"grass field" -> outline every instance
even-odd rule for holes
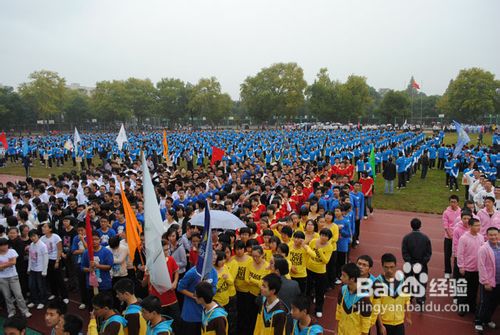
[[[380,174],[377,178],[375,184],[376,195],[374,197],[373,202],[374,208],[393,210],[430,213],[441,213],[448,203],[448,198],[450,194],[457,194],[463,201],[464,191],[462,187],[459,192],[454,191],[450,192],[446,186],[445,188],[444,171],[430,170],[423,181],[420,177],[420,171],[413,177],[405,189],[399,190],[395,189],[394,195],[384,195],[384,181]],[[40,165],[38,160],[34,160],[34,166],[31,170],[31,176],[35,178],[48,178],[49,174],[53,174],[58,175],[62,173],[77,169],[73,167],[71,161],[66,162],[65,166],[48,168]],[[0,174],[18,175],[22,179],[25,173],[21,164],[15,164],[9,163],[7,167],[0,169]],[[456,133],[447,133],[444,140],[444,144],[452,144],[456,143],[457,139]],[[492,141],[492,135],[486,134],[483,139],[486,145],[491,145]],[[477,134],[470,134],[471,144],[477,144]],[[94,157],[94,164],[100,164],[100,159]]]

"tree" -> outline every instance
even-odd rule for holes
[[[290,119],[296,116],[299,110],[304,104],[304,94],[307,84],[303,77],[303,70],[295,63],[279,63],[263,69],[256,75],[247,77],[241,85],[240,90],[241,100],[244,106],[252,117],[261,122],[270,120],[272,116],[282,117]]]
[[[475,123],[485,119],[489,114],[498,113],[497,95],[497,91],[500,87],[500,81],[496,80],[494,74],[479,68],[462,69],[458,75],[449,85],[445,93],[438,103],[438,107],[444,111],[449,119],[453,119],[458,121]]]
[[[157,92],[155,87],[149,79],[145,79],[129,78],[124,84],[126,92],[127,102],[132,113],[137,119],[140,124],[144,119],[153,115],[157,101]]]
[[[65,79],[60,77],[56,72],[42,70],[31,73],[29,77],[31,81],[27,83],[24,83],[19,86],[19,91],[21,95],[30,108],[35,112],[36,116],[40,119],[55,119],[59,118],[62,112],[66,90],[65,83]]]
[[[126,121],[132,117],[132,110],[128,102],[128,95],[125,83],[122,81],[102,81],[96,83],[96,87],[92,96],[91,101],[92,110],[95,117],[101,120],[108,121]]]
[[[182,80],[171,78],[162,78],[156,85],[158,93],[158,115],[165,118],[170,122],[177,122],[184,119],[187,119],[186,114],[188,110],[188,106],[189,87]]]
[[[368,108],[372,102],[372,98],[370,95],[369,87],[366,82],[366,78],[361,76],[350,75],[345,83],[341,86],[340,95],[340,114],[343,122],[353,121],[365,115]]]
[[[90,97],[84,92],[77,90],[73,90],[69,89],[71,90],[67,90],[63,110],[64,120],[68,122],[74,123],[78,123],[86,121],[92,117],[91,113],[90,104]]]
[[[307,105],[309,112],[313,115],[320,121],[336,121],[339,119],[338,114],[340,90],[340,83],[332,81],[329,76],[327,68],[321,68],[313,84],[308,87],[306,91],[307,101]]]
[[[22,125],[29,127],[30,123],[34,123],[36,120],[36,115],[24,102],[20,95],[14,91],[13,87],[0,87],[0,119],[2,120],[0,130],[4,131],[12,127],[18,127]]]
[[[221,85],[214,76],[210,78],[202,78],[192,89],[189,96],[188,108],[192,111],[192,115],[195,116],[206,117],[207,120],[213,124],[220,122],[224,117],[228,116],[232,106],[232,101],[229,95],[225,93],[221,93]]]
[[[406,118],[409,112],[410,104],[410,100],[406,92],[390,90],[385,93],[379,108],[378,113],[383,121],[389,123],[393,123],[395,119],[402,119]]]

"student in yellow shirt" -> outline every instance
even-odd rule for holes
[[[325,227],[331,230],[332,234],[332,238],[330,240],[331,245],[332,243],[333,251],[330,260],[327,265],[328,284],[332,287],[334,287],[336,279],[336,269],[335,267],[337,259],[337,242],[339,238],[339,228],[337,224],[333,222],[334,218],[334,213],[331,211],[327,211],[325,214]]]
[[[332,238],[332,233],[329,229],[325,228],[320,231],[319,238],[312,240],[309,244],[309,249],[306,250],[310,256],[307,263],[307,285],[306,294],[310,297],[314,286],[315,296],[315,309],[317,318],[321,318],[323,314],[322,314],[327,281],[326,268],[332,253],[332,244],[328,241]]]
[[[271,237],[274,237],[274,235],[273,231],[269,229],[266,229],[262,231],[262,238],[264,242],[262,245],[261,245],[264,251],[264,258],[267,262],[268,261],[271,259],[273,253],[270,246],[270,241]]]
[[[311,220],[307,220],[305,227],[305,232],[304,230],[305,236],[305,243],[308,244],[314,239],[318,238],[319,236],[319,234],[317,232],[317,225],[315,221]]]
[[[245,279],[249,286],[249,292],[253,297],[253,302],[257,298],[260,292],[260,288],[262,284],[262,278],[269,273],[268,264],[263,258],[264,251],[260,245],[254,245],[252,248],[252,260],[248,263],[247,270],[245,274]],[[255,327],[255,322],[258,312],[258,306],[254,303],[248,307],[249,318],[251,322],[244,327],[251,327],[252,332],[253,334],[253,327]]]
[[[292,228],[288,225],[284,226],[283,226],[280,233],[280,238],[282,242],[282,243],[289,244],[292,242],[291,240],[293,233],[293,232]]]
[[[358,292],[358,279],[361,274],[359,267],[353,263],[348,263],[342,267],[341,274],[341,278],[343,285],[339,291],[336,310],[337,330],[337,335],[369,335],[371,324],[372,304],[368,295],[363,295]]]
[[[230,274],[233,279],[233,285],[230,285],[228,291],[229,299],[229,303],[223,308],[227,311],[229,324],[228,332],[231,334],[236,334],[237,332],[236,328],[237,322],[237,294],[234,282],[237,276],[238,267],[233,265],[238,264],[234,261],[233,263],[232,251],[231,247],[224,243],[222,249],[225,253],[226,257],[224,266],[227,267]]]
[[[412,324],[411,315],[408,308],[411,296],[403,292],[403,280],[399,280],[395,277],[397,269],[396,258],[393,254],[387,253],[382,256],[381,261],[384,274],[379,276],[373,286],[374,292],[374,296],[373,300],[375,309],[379,312],[377,323],[378,330],[380,334],[395,335],[404,335],[405,331],[405,322],[409,327]]]
[[[234,282],[234,286],[236,290],[237,300],[237,334],[246,334],[245,330],[250,323],[249,316],[249,309],[252,303],[254,305],[254,298],[249,292],[249,285],[245,279],[248,265],[252,259],[246,252],[245,242],[237,240],[234,247],[235,255],[228,264],[233,273],[236,271],[236,274]]]
[[[213,298],[219,305],[225,308],[229,303],[230,297],[231,287],[234,287],[234,279],[231,274],[229,268],[225,264],[225,260],[226,256],[225,252],[221,251],[216,251],[216,259],[214,267],[218,275],[218,279],[215,296]]]
[[[286,305],[279,299],[278,294],[282,285],[281,278],[276,274],[272,273],[263,277],[261,289],[261,295],[259,298],[259,311],[256,320],[254,335],[285,335],[288,309]]]
[[[90,319],[88,326],[88,335],[95,335],[102,334],[111,335],[125,335],[125,327],[127,326],[127,322],[125,318],[115,312],[113,308],[114,304],[112,296],[108,293],[102,292],[92,298],[93,312],[91,312]],[[96,317],[103,320],[99,332],[97,328]]]
[[[301,292],[301,294],[305,294],[306,290],[307,276],[307,271],[306,266],[308,255],[306,247],[309,247],[305,243],[305,234],[301,231],[296,231],[293,235],[293,243],[289,249],[289,254],[288,258],[291,262],[290,273],[292,279],[298,282]]]

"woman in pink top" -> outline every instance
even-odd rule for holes
[[[469,230],[469,221],[472,217],[472,213],[466,209],[462,209],[461,214],[461,219],[455,226],[453,230],[452,253],[453,258],[454,262],[454,271],[453,269],[454,278],[460,278],[459,271],[457,264],[457,255],[458,243],[461,236]]]
[[[490,227],[487,231],[487,242],[483,244],[479,250],[478,257],[478,264],[481,299],[480,305],[477,312],[475,324],[475,329],[479,332],[483,332],[483,325],[487,324],[491,328],[495,328],[496,325],[490,320],[500,300],[500,244],[498,241],[499,229],[495,227]]]
[[[477,293],[479,284],[478,261],[478,253],[480,248],[484,242],[484,238],[479,233],[481,225],[478,219],[471,218],[468,222],[469,231],[466,232],[459,238],[457,250],[457,264],[460,274],[467,282],[467,286],[466,297],[459,297],[459,315],[463,316],[468,312],[475,312]]]

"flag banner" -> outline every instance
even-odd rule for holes
[[[212,152],[211,165],[213,166],[216,162],[221,161],[225,154],[225,151],[217,147],[213,146],[212,147]]]
[[[413,79],[411,86],[412,84],[412,87],[418,90],[420,89],[420,85],[414,80]]]
[[[376,178],[376,160],[374,148],[374,144],[371,149],[370,158],[369,156],[369,161],[372,171],[374,181]]]
[[[78,143],[82,141],[78,131],[76,127],[75,126],[75,130],[73,140],[74,146],[73,144],[75,151],[75,155],[77,155],[78,147]]]
[[[196,267],[196,271],[200,276],[203,281],[206,278],[210,272],[213,266],[213,260],[212,239],[211,235],[210,214],[209,205],[206,201],[205,214],[203,236],[200,245],[198,259]]]
[[[122,124],[118,135],[116,139],[116,141],[118,145],[119,150],[121,151],[123,147],[123,144],[128,141],[125,130],[124,125]]]
[[[22,153],[24,157],[28,156],[29,152],[29,148],[28,139],[26,138],[24,139],[23,140],[22,149]]]
[[[0,135],[0,143],[2,143],[4,149],[7,150],[8,148],[8,144],[7,140],[6,135],[3,131]]]
[[[166,161],[167,165],[170,165],[169,149],[168,146],[166,130],[164,130],[163,133],[163,155]]]
[[[165,256],[163,252],[161,237],[164,232],[160,211],[156,195],[144,154],[143,152],[142,157],[144,208],[144,230],[146,257],[146,263],[150,276],[150,281],[157,291],[161,294],[172,288],[172,285],[166,262]]]
[[[69,140],[67,140],[64,145],[64,148],[70,151],[71,150],[74,148],[73,143]]]
[[[125,225],[126,240],[128,245],[129,251],[129,256],[132,263],[135,257],[135,251],[140,247],[141,243],[140,237],[140,233],[142,233],[142,227],[139,223],[135,214],[123,190],[123,187],[120,187],[121,191],[122,202],[124,210],[126,220]]]
[[[92,228],[90,218],[90,214],[87,210],[86,219],[86,239],[88,255],[89,262],[93,261],[94,260],[93,239],[92,232]],[[93,271],[89,273],[89,286],[96,288],[98,287],[98,280],[96,275],[94,271]]]
[[[470,138],[464,129],[461,124],[453,120],[453,123],[456,129],[457,133],[458,136],[456,146],[455,144],[455,149],[453,153],[453,157],[457,157],[461,152],[463,147],[468,143],[470,142]]]

